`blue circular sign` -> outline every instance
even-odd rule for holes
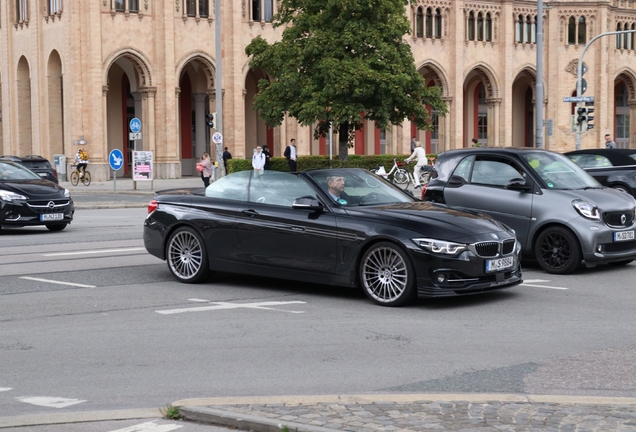
[[[137,118],[133,118],[130,122],[130,124],[129,124],[131,132],[136,133],[140,132],[141,130],[141,121]]]
[[[109,157],[109,163],[110,167],[114,170],[118,170],[122,168],[124,164],[123,155],[122,151],[118,149],[115,149],[110,152]]]

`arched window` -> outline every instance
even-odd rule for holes
[[[436,9],[435,18],[435,26],[434,30],[435,38],[436,38],[440,39],[442,34],[442,18],[441,11],[438,7],[438,9]]]
[[[471,40],[475,40],[475,18],[474,13],[472,10],[469,14],[468,21],[468,39]]]
[[[568,25],[568,44],[571,45],[575,45],[576,43],[576,22],[574,17],[570,17]]]
[[[519,43],[523,43],[523,24],[524,24],[522,15],[519,15],[517,20],[516,27],[516,42]]]
[[[483,38],[484,30],[484,21],[483,16],[481,12],[479,12],[477,18],[477,40],[482,41],[483,41],[484,37]]]
[[[417,9],[416,22],[416,36],[419,37],[423,37],[423,23],[424,25],[423,12],[421,7]]]
[[[622,47],[622,39],[620,34],[617,34],[616,37],[616,49],[621,49]],[[622,27],[621,23],[618,23],[616,29],[617,32],[622,31]]]
[[[189,17],[195,17],[196,15],[196,1],[194,0],[186,0],[186,15]]]
[[[491,14],[487,12],[486,17],[485,36],[485,40],[488,41],[492,41],[492,23]]]
[[[426,13],[426,29],[425,33],[427,38],[432,38],[433,32],[433,21],[432,8],[428,7]]]
[[[586,22],[585,17],[581,16],[580,18],[579,16],[578,29],[578,44],[581,45],[585,45],[587,40],[586,37]]]
[[[260,0],[252,0],[252,21],[259,22],[261,21],[261,13]]]
[[[630,49],[632,50],[634,49],[634,45],[635,35],[632,31],[632,33],[630,33]],[[636,23],[633,23],[631,26],[631,30],[636,30]]]
[[[536,14],[533,18],[532,28],[531,33],[531,41],[532,43],[536,43],[537,41],[537,28],[538,22],[537,23],[537,18]]]
[[[274,5],[273,4],[273,0],[264,0],[263,4],[264,8],[264,21],[267,22],[271,22],[273,17],[273,9]]]
[[[626,49],[630,49],[630,38],[631,34],[630,33],[627,33],[623,34],[623,48]],[[624,28],[625,30],[629,30],[629,27],[627,23],[625,23]]]
[[[533,39],[532,34],[533,33],[532,29],[533,25],[531,16],[529,15],[527,16],[526,17],[526,27],[525,25],[526,34],[525,39],[526,43],[530,43]]]

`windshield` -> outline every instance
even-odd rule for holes
[[[568,190],[572,189],[599,188],[603,187],[598,182],[579,166],[566,157],[560,154],[551,152],[539,152],[525,151],[520,153],[520,157],[526,161],[530,167],[549,189],[561,189]]]
[[[368,171],[360,169],[334,169],[330,170],[311,171],[307,173],[325,192],[333,201],[341,205],[350,207],[355,206],[383,205],[388,204],[410,202],[415,201],[401,190],[372,173]]]
[[[19,165],[11,163],[0,162],[0,181],[25,180],[40,179],[40,177],[34,173],[27,169]]]

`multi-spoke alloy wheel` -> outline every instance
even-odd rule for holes
[[[571,273],[580,263],[582,259],[580,248],[577,238],[568,230],[562,227],[555,226],[547,229],[541,233],[537,240],[535,247],[535,256],[540,266],[549,273],[560,274],[564,274]]]
[[[183,227],[177,229],[171,236],[168,243],[167,252],[167,259],[169,268],[172,274],[181,282],[192,283],[198,282],[204,279],[209,273],[209,268],[207,260],[207,254],[199,235],[192,229],[188,227]]]
[[[414,276],[409,259],[403,251],[392,243],[385,242],[374,245],[366,252],[361,261],[360,270],[360,277],[363,288],[368,297],[378,304],[388,306],[396,306],[404,304],[412,298],[415,291],[415,285]]]

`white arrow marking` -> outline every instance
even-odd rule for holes
[[[86,402],[86,400],[71,399],[66,398],[52,397],[18,397],[17,400],[23,402],[39,406],[49,407],[56,408],[63,408],[81,403]]]
[[[97,286],[74,283],[50,280],[31,277],[19,277],[22,279],[48,283],[55,284],[73,286],[87,288],[94,288]]]
[[[292,304],[306,304],[306,302],[298,301],[290,301],[286,302],[274,301],[269,302],[251,303],[241,304],[222,302],[211,302],[212,306],[199,307],[157,311],[155,312],[162,314],[175,314],[189,312],[197,312],[213,310],[224,310],[244,308],[250,309],[273,310],[297,314],[305,312],[303,311],[290,311],[268,307],[266,306],[272,306]]]
[[[12,390],[12,388],[0,388],[0,392],[8,391]]]
[[[59,256],[81,255],[88,254],[112,253],[117,252],[121,252],[138,251],[145,250],[145,248],[127,248],[123,249],[119,249],[101,250],[88,251],[66,252],[55,253],[43,254],[42,256],[48,257]]]
[[[180,425],[169,424],[163,425],[158,425],[153,422],[149,422],[141,424],[122,429],[115,430],[110,432],[167,432],[182,428],[184,426]]]

